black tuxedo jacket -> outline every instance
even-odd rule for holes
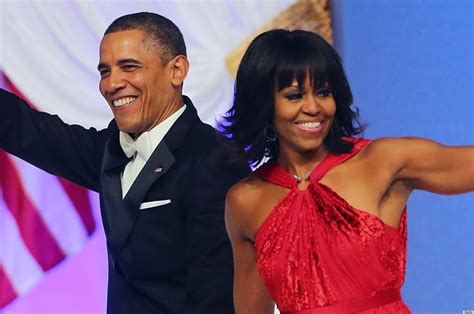
[[[80,126],[66,124],[57,116],[32,110],[22,99],[0,89],[0,148],[52,174],[60,176],[80,185],[100,193],[102,218],[107,240],[109,267],[109,276],[107,309],[109,313],[233,313],[232,291],[233,273],[232,254],[224,223],[224,198],[229,187],[250,172],[248,166],[231,163],[228,154],[218,140],[215,130],[199,120],[196,111],[189,98],[184,97],[187,108],[175,123],[155,150],[123,200],[122,196],[120,175],[128,161],[119,144],[119,131],[114,120],[105,130],[87,129]],[[140,209],[140,203],[162,201],[160,206]]]

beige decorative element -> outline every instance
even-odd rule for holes
[[[264,32],[273,29],[280,28],[292,30],[297,29],[302,29],[318,33],[327,41],[332,44],[332,37],[331,18],[329,0],[299,0],[289,7],[263,26],[257,31],[248,37],[235,48],[226,58],[226,64],[230,73],[235,77],[239,65],[245,51],[255,37]]]

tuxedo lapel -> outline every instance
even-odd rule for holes
[[[187,133],[194,122],[199,121],[196,110],[190,100],[184,96],[184,98],[187,108],[173,125],[164,138],[156,148],[124,198],[122,200],[121,174],[128,161],[120,146],[118,138],[118,130],[115,123],[112,123],[113,134],[106,147],[104,158],[102,178],[102,190],[101,194],[104,220],[104,224],[108,227],[107,241],[114,251],[118,253],[126,242],[129,235],[133,228],[136,219],[139,212],[139,208],[147,192],[156,180],[164,175],[173,166],[175,159],[172,152],[181,146]]]
[[[195,108],[191,101],[187,96],[183,96],[184,103],[186,104],[186,109],[176,122],[167,133],[163,139],[163,141],[167,144],[169,149],[172,153],[182,145],[184,140],[186,136],[193,124],[200,121]]]
[[[105,146],[101,178],[101,209],[103,222],[107,237],[107,242],[114,252],[118,252],[121,246],[120,232],[123,232],[122,223],[129,221],[134,221],[134,214],[126,209],[122,197],[121,178],[121,174],[125,166],[129,161],[120,146],[119,139],[119,131],[115,122],[113,120],[108,127],[111,135]]]
[[[159,178],[165,174],[171,167],[175,160],[172,154],[165,143],[161,142],[157,147],[132,185],[129,191],[124,198],[125,205],[128,209],[132,209],[134,212],[138,212],[139,207],[151,185]]]
[[[124,199],[122,199],[121,191],[120,176],[121,171],[114,171],[109,175],[103,176],[110,185],[105,195],[108,209],[107,214],[109,218],[110,226],[110,234],[108,238],[109,243],[118,253],[123,246],[132,230],[139,211],[139,207],[147,192],[153,183],[170,169],[175,160],[163,141],[158,146],[130,188]]]

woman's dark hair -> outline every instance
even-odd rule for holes
[[[324,143],[329,152],[337,154],[352,151],[353,145],[342,138],[362,133],[363,128],[357,119],[358,110],[353,111],[350,107],[353,101],[353,97],[339,56],[332,46],[316,33],[300,30],[291,31],[279,29],[262,33],[254,39],[245,53],[238,69],[234,89],[234,103],[220,124],[221,129],[239,159],[249,161],[252,165],[257,165],[266,157],[276,157],[278,153],[278,139],[268,145],[264,132],[266,126],[273,125],[274,113],[274,92],[290,86],[296,78],[299,86],[303,86],[308,72],[315,91],[323,87],[328,87],[333,95],[336,105],[336,111],[333,124]]]

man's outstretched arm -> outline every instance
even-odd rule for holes
[[[70,125],[62,121],[57,115],[53,115],[32,109],[23,99],[0,88],[0,148],[50,173],[64,178],[92,190],[97,190],[101,163],[106,137],[106,129],[100,132],[93,128],[87,129],[78,125]]]

